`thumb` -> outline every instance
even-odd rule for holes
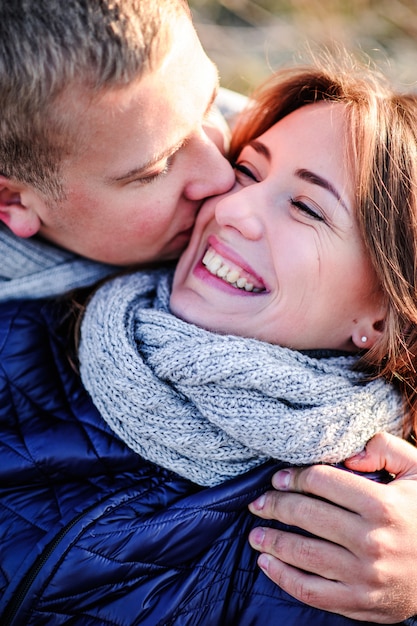
[[[417,451],[415,447],[401,438],[385,433],[377,433],[368,443],[364,451],[346,460],[344,464],[350,469],[363,472],[371,472],[384,469],[398,478],[417,479]]]

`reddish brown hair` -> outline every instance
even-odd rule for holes
[[[282,69],[275,74],[254,94],[251,104],[239,120],[232,139],[231,158],[236,158],[244,145],[262,134],[275,123],[293,111],[311,103],[322,101],[340,102],[346,105],[349,152],[346,156],[352,166],[356,181],[356,211],[361,232],[384,296],[387,312],[380,338],[359,363],[374,375],[383,376],[400,387],[406,400],[406,433],[415,428],[417,411],[417,375],[416,371],[417,341],[417,95],[400,93],[391,87],[383,76],[376,70],[358,63],[347,56],[335,60],[325,56],[309,65]]]

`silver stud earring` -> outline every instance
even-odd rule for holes
[[[366,336],[362,336],[361,338],[361,342],[364,343],[366,343],[368,339]]]

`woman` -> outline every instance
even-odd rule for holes
[[[183,322],[171,315],[168,305],[169,273],[135,274],[110,282],[91,298],[83,324],[80,358],[82,380],[103,417],[124,441],[144,457],[201,485],[215,485],[271,458],[298,464],[341,461],[363,447],[380,430],[401,433],[401,404],[393,386],[374,378],[377,364],[363,372],[351,372],[380,343],[380,354],[385,356],[387,339],[383,328],[391,295],[381,286],[360,232],[356,215],[356,170],[352,167],[349,110],[343,103],[322,101],[303,106],[285,116],[242,149],[236,160],[236,186],[230,193],[208,200],[200,211],[189,246],[176,266],[169,307]]]
[[[352,620],[310,608],[294,600],[266,578],[256,567],[256,556],[247,543],[247,535],[256,522],[247,512],[247,504],[264,491],[278,463],[266,463],[213,488],[205,488],[144,460],[115,439],[79,385],[78,378],[64,360],[67,338],[59,323],[63,312],[50,303],[14,304],[2,310],[1,338],[4,383],[2,405],[9,408],[2,417],[3,447],[1,528],[7,529],[3,544],[2,624],[68,623],[161,624],[276,624],[353,624]],[[372,121],[372,112],[391,114],[388,138],[396,118],[401,117],[402,155],[414,156],[416,143],[411,114],[415,109],[414,99],[404,99],[401,108],[385,87],[377,87],[339,71],[294,71],[294,76],[277,75],[274,100],[286,93],[282,110],[276,110],[250,138],[258,137],[291,112],[319,99],[332,101],[316,107],[331,107],[338,95],[346,110],[364,107]],[[401,372],[398,385],[406,395],[409,382],[405,356],[411,345],[414,312],[393,298],[398,286],[388,280],[371,251],[370,289],[365,300],[371,305],[370,293],[389,295],[390,300],[376,298],[378,315],[348,344],[327,346],[353,350],[369,341],[368,362],[381,376]],[[374,323],[396,317],[403,340],[401,356],[392,350],[385,330]],[[396,169],[397,157],[388,150],[382,132],[376,133],[374,155],[382,148],[384,174]],[[246,160],[239,165],[246,192],[258,186],[252,179],[260,180],[252,168],[257,162]],[[28,355],[28,376],[14,377],[14,360],[23,343]],[[409,256],[414,256],[414,232],[411,227],[402,234],[401,246],[413,246]],[[359,198],[353,193],[362,239],[367,242]],[[404,209],[412,218],[414,206],[411,191],[404,207],[388,203],[387,209]],[[402,259],[397,255],[404,276],[400,284],[411,293]],[[39,320],[36,335],[24,322],[29,318]],[[35,515],[29,505],[28,494],[40,504]],[[362,155],[361,166],[371,162],[360,150],[354,152],[354,159]],[[389,235],[395,240],[396,228],[402,229],[399,218]],[[369,137],[366,141],[349,144],[369,149]],[[405,160],[412,178],[414,164],[411,158]],[[378,367],[383,349],[389,357]],[[365,185],[365,168],[357,167]],[[47,406],[44,399],[45,383],[49,389]],[[310,214],[315,229],[320,220]],[[307,210],[298,208],[306,220]],[[366,197],[364,185],[358,191]],[[377,278],[376,293],[372,274]],[[409,425],[414,412],[411,404]]]

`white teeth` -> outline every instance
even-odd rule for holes
[[[230,270],[230,269],[226,264],[222,266],[221,266],[219,270],[217,272],[217,276],[221,278],[225,278],[229,272]]]
[[[214,256],[214,257],[210,262],[210,271],[212,271],[212,273],[217,273],[218,271],[222,266],[222,259],[218,256]]]
[[[209,248],[205,254],[202,260],[202,262],[206,267],[210,263],[211,259],[213,259],[215,255],[214,250],[211,248]]]
[[[215,252],[213,248],[209,248],[203,257],[202,262],[210,273],[226,281],[230,284],[239,289],[242,289],[249,292],[258,292],[262,289],[255,288],[253,283],[249,282],[245,277],[241,276],[239,270],[230,268],[220,255]]]
[[[226,280],[231,284],[232,284],[236,283],[240,276],[238,271],[236,270],[231,270],[226,276]]]

